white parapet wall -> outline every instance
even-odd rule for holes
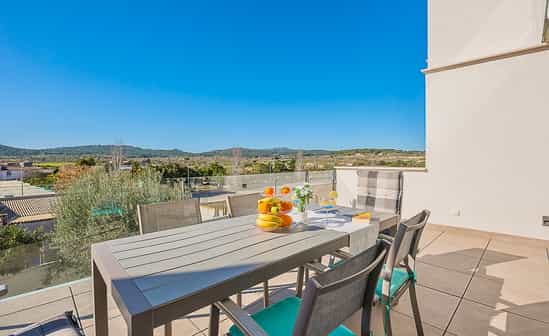
[[[540,190],[536,190],[535,176],[539,176],[538,172],[532,171],[533,175],[516,178],[514,174],[507,169],[503,169],[498,172],[491,172],[460,169],[456,169],[446,174],[442,171],[436,174],[424,169],[404,169],[403,218],[409,217],[425,208],[431,211],[431,223],[505,234],[510,234],[532,238],[549,240],[549,227],[541,227],[541,215],[549,213],[549,204],[547,196]],[[341,167],[336,170],[337,178],[338,204],[350,207],[357,195],[357,169],[379,169],[364,167]],[[549,186],[548,175],[540,185]],[[522,199],[520,195],[528,196]]]

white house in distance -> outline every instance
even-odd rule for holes
[[[542,217],[549,215],[549,33],[547,0],[460,0],[428,0],[428,68],[424,69],[426,90],[426,169],[405,172],[404,185],[403,216],[408,216],[423,208],[431,209],[431,223],[545,239],[549,239],[549,227],[542,225]],[[356,168],[339,168],[337,172],[340,202],[347,206],[356,196]]]

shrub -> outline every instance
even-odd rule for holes
[[[91,244],[99,242],[119,238],[137,233],[138,229],[136,210],[138,204],[146,204],[185,198],[180,189],[161,184],[161,174],[152,169],[145,169],[137,174],[117,171],[109,172],[102,169],[88,171],[75,179],[65,188],[56,205],[55,211],[56,217],[56,227],[52,237],[52,242],[59,251],[61,262],[64,268],[70,268],[85,274],[89,274],[90,264]]]
[[[45,236],[42,231],[36,230],[38,231],[30,232],[15,225],[7,225],[5,226],[0,226],[0,250],[4,250],[9,249],[25,244],[30,244],[39,242],[43,240]]]

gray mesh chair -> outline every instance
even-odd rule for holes
[[[424,210],[411,218],[401,223],[394,238],[389,236],[381,235],[381,238],[391,242],[391,246],[388,253],[387,260],[376,290],[376,300],[380,302],[385,307],[384,322],[385,334],[391,336],[392,334],[390,311],[404,293],[409,289],[410,299],[415,320],[417,335],[424,336],[415,287],[416,280],[415,261],[419,243],[425,226],[430,215],[429,210]]]
[[[222,301],[212,305],[210,327],[213,335],[218,335],[219,313],[221,309],[236,324],[230,328],[228,336],[261,336],[272,335],[318,336],[327,334],[341,336],[357,336],[341,324],[356,312],[362,309],[361,336],[370,335],[370,322],[372,306],[376,286],[386,253],[386,246],[380,241],[373,247],[345,261],[338,267],[312,278],[308,282],[302,299],[295,297],[289,297],[251,316],[228,299]]]
[[[230,195],[227,196],[227,203],[228,213],[230,217],[237,217],[255,214],[257,214],[257,209],[258,201],[264,197],[261,193],[254,193],[252,194]]]
[[[257,209],[258,201],[264,197],[261,193],[255,193],[251,194],[231,195],[227,195],[227,205],[228,213],[230,217],[236,217],[257,214]],[[263,283],[264,299],[264,305],[266,308],[269,304],[269,286],[267,281]],[[237,302],[239,306],[242,306],[242,293],[237,293]]]
[[[355,206],[362,209],[393,213],[400,215],[402,206],[403,184],[403,173],[399,171],[369,170],[357,170],[358,182],[357,197]]]
[[[156,232],[186,226],[198,224],[202,222],[200,207],[200,198],[192,199],[144,205],[138,205],[137,209],[138,221],[141,234]],[[171,336],[173,328],[172,322],[165,325],[165,336]]]
[[[314,185],[315,184],[311,185],[311,188],[313,192],[313,202],[317,204],[319,204],[322,198],[328,199],[326,198],[328,198],[331,191],[333,191],[333,185],[331,184],[320,184]]]
[[[156,232],[191,225],[198,224],[202,222],[200,210],[200,199],[196,198],[197,199],[192,199],[144,205],[138,205],[138,220],[141,234]]]

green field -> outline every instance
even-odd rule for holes
[[[39,163],[34,163],[34,167],[35,166],[48,169],[49,168],[58,168],[62,166],[69,165],[74,165],[74,162],[41,162]]]

